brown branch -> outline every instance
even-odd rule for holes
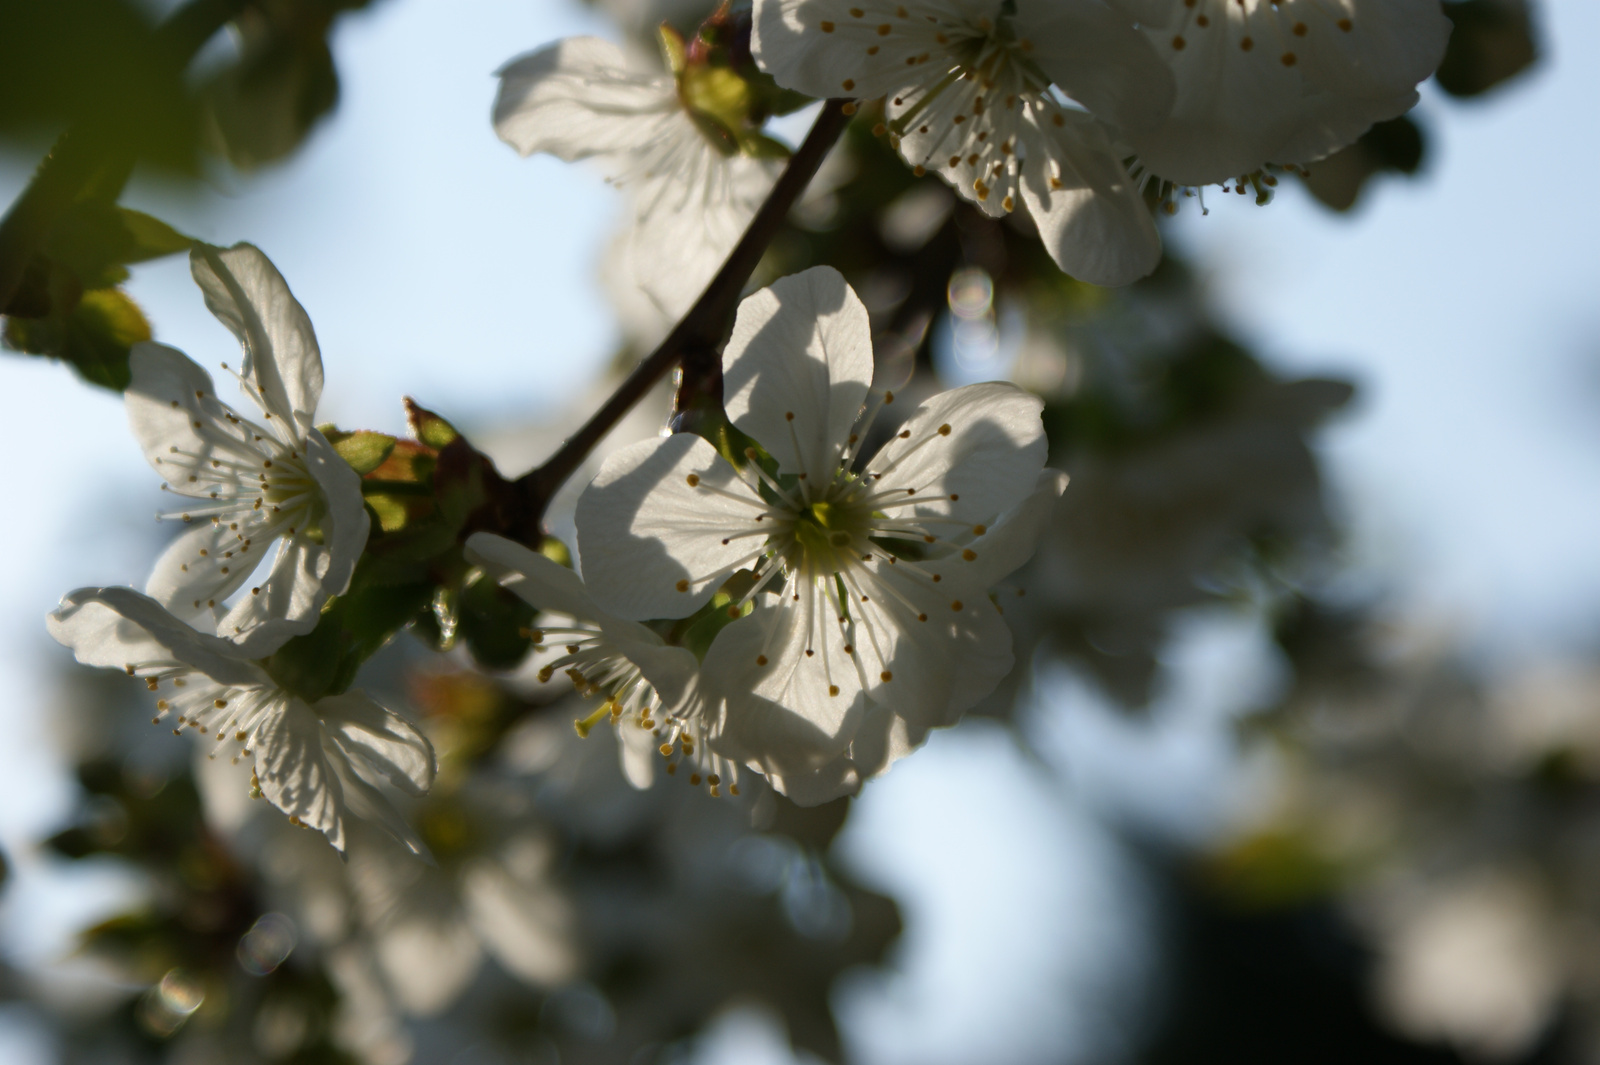
[[[580,466],[589,453],[660,378],[686,357],[701,360],[714,354],[726,338],[737,303],[745,285],[793,206],[855,113],[853,100],[830,99],[739,241],[701,296],[663,341],[630,374],[592,417],[545,463],[513,482],[518,501],[508,534],[531,545],[542,537],[542,517],[553,495]]]
[[[132,168],[133,146],[118,143],[122,118],[82,119],[60,136],[37,169],[31,181],[0,220],[0,308],[7,306],[21,281],[28,263],[57,220],[103,176],[102,188],[120,189]],[[191,0],[161,23],[152,34],[152,46],[177,69],[185,69],[204,44],[243,9],[250,0]]]

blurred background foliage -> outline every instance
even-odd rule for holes
[[[1239,749],[1273,757],[1277,782],[1238,830],[1198,847],[1130,818],[1115,824],[1151,893],[1156,956],[1122,1060],[1145,1063],[1600,1062],[1600,666],[1507,679],[1480,671],[1462,651],[1390,625],[1381,589],[1354,602],[1336,586],[1342,528],[1326,491],[1315,435],[1355,394],[1347,380],[1282,378],[1215,318],[1202,282],[1174,251],[1153,277],[1122,291],[1082,286],[1057,272],[1020,216],[990,220],[931,178],[917,179],[873,133],[864,113],[770,249],[754,284],[825,262],[841,270],[867,303],[881,359],[915,359],[912,395],[959,383],[1011,337],[1014,380],[1044,396],[1052,459],[1073,481],[1037,558],[1001,596],[1023,665],[982,711],[1027,738],[1022,709],[1042,674],[1065,663],[1129,715],[1148,714],[1176,625],[1202,607],[1264,618],[1289,671],[1277,697],[1240,722]],[[138,873],[143,904],[81,932],[96,992],[62,995],[35,974],[0,969],[0,993],[50,1029],[64,1062],[637,1062],[684,1060],[723,1010],[755,1000],[776,1015],[796,1051],[837,1062],[845,1053],[833,1008],[843,974],[891,960],[903,918],[896,900],[858,881],[834,848],[852,803],[802,809],[770,795],[736,804],[665,779],[641,793],[624,782],[609,740],[573,735],[581,704],[517,669],[527,650],[525,608],[427,544],[452,543],[493,500],[499,473],[442,418],[412,405],[413,438],[330,433],[368,481],[376,520],[371,603],[360,582],[339,610],[383,616],[373,643],[404,617],[413,630],[366,663],[369,686],[404,692],[441,754],[440,786],[408,812],[440,860],[423,868],[374,835],[356,835],[348,861],[247,801],[237,769],[159,742],[118,680],[78,670],[62,678],[79,789],[77,816],[40,845],[63,863],[114,863]],[[0,143],[45,159],[0,226],[0,303],[8,349],[61,360],[94,386],[125,387],[128,347],[153,329],[121,285],[140,264],[187,248],[178,229],[117,202],[135,166],[189,183],[290,160],[341,97],[330,29],[368,5],[327,0],[191,0],[163,14],[126,0],[0,3]],[[1520,0],[1451,0],[1454,34],[1436,82],[1452,98],[1488,97],[1539,60],[1536,11]],[[1427,166],[1435,131],[1411,115],[1380,124],[1304,179],[1318,201],[1340,212]],[[661,18],[687,30],[706,14],[704,0],[596,0],[618,27],[650,49]],[[617,366],[632,365],[662,326],[646,313],[630,323]]]

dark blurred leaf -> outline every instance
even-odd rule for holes
[[[481,577],[462,589],[457,606],[459,632],[478,663],[488,670],[509,670],[515,668],[533,647],[532,641],[527,632],[534,622],[535,612],[525,601],[487,577]]]
[[[130,379],[128,356],[132,344],[152,338],[150,325],[137,304],[119,289],[98,289],[84,294],[67,316],[36,319],[7,317],[2,340],[6,346],[25,353],[59,358],[69,362],[85,381],[116,391],[126,389]]]
[[[1426,143],[1421,129],[1408,115],[1376,124],[1354,143],[1311,166],[1303,181],[1313,195],[1326,206],[1339,211],[1348,210],[1356,203],[1368,179],[1382,173],[1415,174],[1424,160]]]
[[[0,138],[47,138],[74,124],[89,124],[114,134],[123,147],[136,148],[141,156],[174,168],[193,169],[197,125],[195,108],[182,83],[183,68],[159,47],[147,4],[121,0],[0,0]]]
[[[366,0],[262,0],[249,6],[236,22],[240,43],[241,61],[218,74],[202,90],[216,147],[238,168],[246,171],[283,158],[297,149],[319,120],[335,110],[340,94],[339,79],[327,38],[338,13],[366,6]]]
[[[332,111],[338,102],[339,84],[332,56],[323,39],[297,39],[259,28],[244,33],[244,59],[209,84],[205,91],[208,113],[219,149],[238,169],[249,170],[285,157],[298,147],[317,120]],[[259,27],[259,20],[251,19],[249,24]]]
[[[1471,97],[1484,93],[1524,71],[1539,58],[1539,49],[1533,26],[1530,5],[1524,0],[1452,0],[1444,5],[1445,14],[1455,23],[1445,56],[1436,74],[1439,85],[1457,97]]]

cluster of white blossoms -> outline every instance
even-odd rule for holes
[[[736,788],[738,770],[749,767],[796,801],[814,804],[851,792],[993,690],[1012,666],[1011,639],[992,588],[1029,557],[1066,478],[1043,466],[1046,448],[1039,399],[1007,383],[980,384],[935,395],[912,411],[871,459],[860,459],[876,419],[896,398],[872,387],[873,358],[866,310],[836,271],[822,266],[781,280],[742,303],[723,360],[728,419],[753,444],[731,462],[705,439],[685,433],[645,441],[611,455],[579,501],[575,522],[588,588],[557,565],[489,535],[471,542],[477,559],[535,606],[575,620],[573,629],[542,634],[566,653],[548,668],[569,668],[582,689],[602,692],[623,736],[646,734],[665,756],[692,760],[692,782]],[[701,662],[683,648],[664,645],[655,628],[686,635],[714,630]]]
[[[1271,169],[1302,167],[1352,142],[1374,123],[1402,114],[1417,101],[1416,87],[1440,62],[1451,25],[1434,0],[754,0],[751,54],[780,87],[813,96],[884,100],[879,131],[918,172],[935,172],[991,217],[1026,207],[1056,264],[1076,278],[1099,284],[1126,284],[1153,271],[1162,253],[1148,202],[1176,209],[1176,194],[1215,183],[1259,190],[1277,183]],[[643,286],[682,310],[734,242],[771,181],[772,163],[732,152],[711,135],[674,79],[631,74],[616,47],[582,37],[559,43],[505,67],[494,117],[499,134],[523,152],[546,151],[567,159],[599,155],[619,180],[638,184],[639,217],[630,259],[644,268]]]
[[[1026,204],[1050,253],[1065,272],[1094,283],[1121,284],[1145,275],[1159,262],[1160,245],[1141,195],[1149,182],[1169,198],[1172,188],[1247,179],[1265,167],[1307,164],[1352,141],[1376,121],[1395,117],[1416,103],[1416,86],[1441,60],[1450,27],[1437,0],[830,0],[755,0],[754,55],[780,85],[815,95],[885,98],[885,132],[909,164],[941,174],[965,197],[993,216]]]
[[[234,744],[234,759],[253,758],[256,789],[298,824],[317,829],[342,851],[347,815],[377,820],[419,853],[423,848],[374,784],[382,779],[416,794],[432,783],[436,762],[429,742],[406,721],[359,692],[346,692],[308,700],[280,686],[262,663],[293,637],[312,631],[328,598],[345,592],[367,540],[370,525],[357,475],[313,424],[324,381],[320,354],[309,319],[272,263],[256,248],[243,244],[227,249],[197,245],[191,254],[191,270],[212,312],[238,337],[244,351],[238,384],[260,416],[243,413],[219,398],[208,373],[176,349],[145,341],[132,347],[126,405],[131,428],[152,465],[185,504],[168,516],[191,526],[160,557],[143,594],[128,588],[83,588],[69,594],[49,619],[50,632],[86,665],[121,669],[143,680],[155,699],[155,719],[206,737],[218,750]]]

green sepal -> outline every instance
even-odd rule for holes
[[[569,569],[573,568],[574,558],[572,551],[564,542],[553,536],[545,536],[538,548],[539,553],[560,565]]]
[[[670,25],[664,22],[658,28],[658,38],[665,64],[675,77],[683,74],[688,62],[686,41],[682,34]]]
[[[715,116],[704,111],[691,108],[686,112],[693,123],[709,143],[722,155],[732,157],[740,154],[740,139],[732,130]]]
[[[430,448],[442,449],[457,440],[461,435],[457,429],[441,416],[419,405],[408,397],[404,400],[408,421],[412,428],[416,440]]]
[[[739,148],[742,154],[753,158],[764,159],[787,160],[792,154],[792,150],[781,142],[760,132],[749,132],[739,138]]]
[[[363,477],[362,488],[364,497],[381,521],[381,531],[385,534],[397,532],[432,515],[436,509],[433,497],[433,476],[438,464],[438,451],[413,441],[396,440],[388,456],[376,467]]]
[[[363,559],[350,592],[329,602],[311,633],[292,638],[261,664],[280,687],[310,702],[349,689],[361,664],[384,645],[429,602],[434,592],[433,582],[422,580],[399,584],[382,584],[363,580],[367,559]]]
[[[343,431],[323,429],[324,435],[343,459],[360,475],[364,477],[382,466],[393,452],[397,442],[393,436],[369,430]]]

